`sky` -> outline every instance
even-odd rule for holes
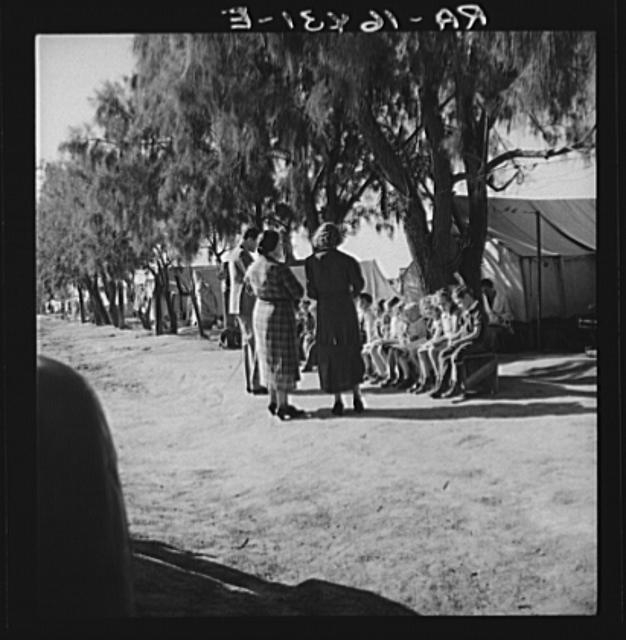
[[[133,34],[115,35],[98,34],[88,35],[59,35],[38,36],[36,42],[36,153],[37,163],[53,161],[58,157],[58,145],[68,137],[69,128],[91,121],[93,110],[88,101],[106,80],[115,81],[132,74],[134,66],[132,51]],[[595,165],[588,166],[577,154],[553,159],[548,162],[541,160],[525,161],[524,166],[536,165],[522,185],[513,185],[505,194],[509,197],[534,197],[538,198],[559,197],[596,197]],[[411,259],[405,236],[401,229],[396,229],[392,239],[377,233],[373,225],[363,224],[356,236],[349,236],[343,244],[343,249],[360,259],[376,258],[384,274],[389,278],[397,277],[399,269],[409,265]],[[301,234],[294,238],[294,251],[297,258],[305,257],[311,252],[308,240]],[[527,143],[529,139],[519,136],[510,139],[512,146]],[[539,146],[535,141],[531,148]]]

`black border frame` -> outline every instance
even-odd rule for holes
[[[624,124],[619,120],[618,69],[626,62],[623,48],[618,51],[620,17],[619,0],[597,0],[565,5],[548,0],[516,3],[487,0],[478,3],[489,17],[488,29],[571,29],[594,30],[598,33],[598,158],[598,309],[600,321],[598,360],[598,475],[599,497],[598,612],[596,616],[470,617],[426,617],[414,619],[343,618],[289,619],[272,618],[138,619],[123,623],[61,624],[42,629],[32,623],[32,578],[36,575],[35,534],[36,503],[35,486],[36,441],[35,434],[35,385],[36,331],[34,301],[35,121],[35,36],[40,33],[130,33],[142,31],[229,31],[220,9],[240,5],[265,13],[301,8],[341,11],[366,16],[366,4],[355,10],[344,0],[321,4],[239,2],[176,2],[174,16],[155,5],[112,1],[103,6],[68,3],[48,3],[40,8],[10,0],[0,7],[2,62],[2,180],[0,184],[2,200],[2,353],[4,446],[4,524],[3,531],[5,576],[3,596],[4,629],[16,635],[128,635],[146,632],[167,637],[207,633],[214,637],[269,636],[389,635],[425,633],[466,637],[506,636],[511,632],[612,636],[612,627],[624,623],[623,501],[623,442],[621,436],[621,358],[619,286],[621,280],[620,237],[618,167],[624,161]],[[432,15],[440,8],[458,4],[426,0],[416,4],[417,15]],[[392,1],[371,3],[373,8],[397,10],[399,15],[416,15]],[[434,26],[425,22],[419,29]]]

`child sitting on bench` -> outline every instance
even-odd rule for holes
[[[427,318],[420,311],[420,305],[416,303],[409,303],[404,306],[401,316],[405,324],[405,328],[398,341],[390,346],[389,357],[390,362],[396,363],[399,371],[393,386],[404,391],[412,386],[416,377],[415,372],[416,364],[412,356],[417,344],[423,342],[427,337]]]
[[[464,393],[459,380],[459,366],[462,360],[463,356],[476,353],[485,353],[487,349],[484,343],[487,323],[482,306],[466,286],[460,285],[453,290],[452,298],[455,304],[461,308],[460,328],[448,338],[448,345],[439,353],[439,378],[436,388],[430,395],[434,398],[447,398]]]

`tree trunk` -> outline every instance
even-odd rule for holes
[[[117,288],[115,280],[108,278],[103,272],[101,276],[104,286],[105,293],[109,306],[109,314],[113,325],[119,328],[120,324],[119,315],[116,299]]]
[[[421,93],[422,110],[424,121],[424,127],[431,151],[434,188],[434,201],[431,237],[430,274],[429,288],[433,290],[447,285],[455,268],[453,257],[453,246],[451,234],[452,228],[453,186],[451,160],[448,152],[445,147],[446,137],[443,123],[438,105],[437,94],[431,87],[425,87]]]
[[[423,290],[427,292],[432,292],[439,286],[439,282],[445,279],[438,265],[433,263],[430,236],[426,220],[426,210],[411,177],[399,155],[383,134],[365,101],[363,101],[362,107],[359,113],[362,132],[367,143],[374,156],[380,175],[390,183],[400,195],[405,197],[406,208],[403,217],[403,225],[411,255],[417,267]]]
[[[78,283],[77,288],[79,300],[79,304],[81,323],[86,323],[86,317],[84,297],[82,287]]]
[[[119,280],[117,283],[118,310],[119,316],[119,328],[123,329],[126,328],[125,317],[125,311],[124,288],[123,280]]]
[[[157,271],[155,274],[155,281],[153,295],[153,300],[155,315],[155,321],[154,328],[156,336],[162,335],[164,332],[162,310],[161,302],[162,298],[162,292],[161,275]]]
[[[96,273],[93,277],[93,281],[88,277],[85,278],[85,283],[88,289],[92,303],[94,314],[95,323],[99,326],[112,324],[110,316],[102,300],[99,289],[98,282],[98,277]]]
[[[191,284],[191,289],[189,293],[197,320],[198,329],[198,333],[200,338],[205,338],[206,336],[202,327],[201,313],[196,295],[195,282],[195,277],[192,269],[190,265],[188,265],[189,276]]]
[[[477,121],[473,115],[471,93],[469,92],[456,100],[460,106],[459,112],[461,124],[463,151],[463,160],[465,166],[469,206],[468,241],[463,250],[460,271],[465,281],[473,290],[475,295],[479,295],[483,253],[487,235],[487,222],[488,210],[486,166],[488,147],[487,117],[484,109]]]
[[[169,333],[176,335],[177,333],[177,315],[176,315],[172,299],[169,283],[169,270],[166,264],[159,265],[159,271],[161,275],[161,279],[162,295],[165,301],[168,315],[169,317]]]
[[[262,203],[257,201],[255,204],[255,214],[254,218],[255,222],[255,225],[258,230],[263,230],[263,210]]]
[[[419,196],[415,195],[408,199],[406,212],[403,218],[403,225],[412,259],[416,265],[420,282],[420,287],[425,293],[433,292],[436,288],[441,276],[436,270],[436,266],[431,258],[430,235],[424,230],[425,222],[425,213],[422,202]]]

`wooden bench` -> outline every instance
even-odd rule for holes
[[[471,393],[489,393],[492,395],[498,392],[498,361],[497,354],[492,352],[463,355],[459,367],[460,380],[465,390]]]

